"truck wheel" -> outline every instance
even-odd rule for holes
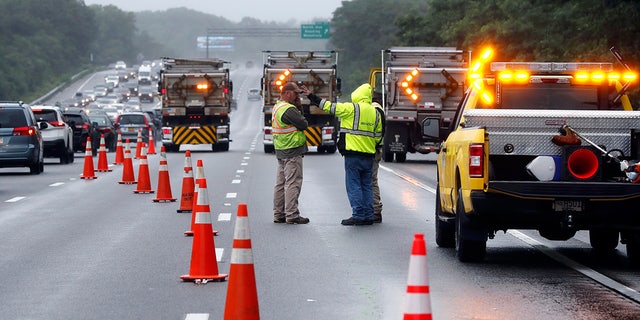
[[[405,153],[396,153],[395,158],[396,156],[396,160],[398,163],[402,163],[406,161],[407,154]]]
[[[615,250],[618,244],[619,240],[619,232],[614,230],[599,229],[589,230],[589,235],[590,243],[593,249],[599,251],[606,252]]]
[[[228,151],[229,149],[229,144],[227,143],[222,143],[218,144],[213,144],[212,147],[212,151],[217,152],[224,151]]]
[[[264,145],[264,152],[267,153],[272,153],[276,150],[274,150],[274,146],[270,145]]]
[[[475,230],[472,226],[463,208],[462,191],[459,190],[458,195],[458,199],[456,211],[456,251],[459,261],[464,262],[478,262],[483,260],[486,254],[486,240],[481,240],[469,239],[471,233],[475,233],[480,230]]]
[[[441,206],[440,199],[439,185],[437,183],[436,187],[436,191],[435,218],[435,231],[436,243],[439,247],[448,248],[455,247],[455,225],[449,221],[441,220],[439,217],[443,215]]]
[[[394,153],[392,152],[386,152],[383,154],[383,158],[385,162],[389,162],[389,163],[393,162],[394,158]]]
[[[333,154],[337,151],[337,147],[334,145],[335,146],[331,146],[327,147],[327,153],[332,154]]]
[[[621,242],[626,244],[627,257],[630,265],[634,267],[640,267],[640,232],[628,231],[630,232],[625,232],[621,233],[621,237],[622,241]]]
[[[322,153],[326,152],[326,150],[324,146],[317,146],[317,152],[318,154],[322,154]]]

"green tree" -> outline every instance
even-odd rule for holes
[[[371,68],[380,67],[381,51],[390,46],[394,46],[400,44],[397,35],[400,31],[396,24],[397,19],[411,12],[420,12],[427,9],[427,0],[353,0],[351,1],[343,1],[341,6],[334,11],[334,15],[330,23],[331,33],[330,37],[331,45],[340,53],[339,74],[343,81],[343,93],[349,93],[359,85],[368,81],[369,72]]]

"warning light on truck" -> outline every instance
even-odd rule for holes
[[[419,95],[413,89],[411,85],[414,78],[415,78],[419,75],[419,71],[416,67],[416,69],[414,69],[405,77],[404,81],[401,82],[401,86],[404,90],[407,95],[414,101],[418,100],[419,99]]]

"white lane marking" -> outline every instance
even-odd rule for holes
[[[222,205],[227,206],[231,206],[231,203],[225,203]]]
[[[418,187],[434,194],[436,193],[436,190],[426,185],[407,175],[394,171],[394,170],[382,165],[378,167],[397,176],[414,185]]]
[[[244,162],[240,164],[242,165],[240,166],[245,166],[249,164],[245,162]]]
[[[224,253],[224,248],[215,248],[216,258],[217,261],[220,262]]]
[[[243,173],[246,171],[242,170],[237,170],[236,173]]]
[[[15,197],[10,199],[9,199],[4,202],[16,202],[21,200],[27,197]]]
[[[218,221],[230,221],[231,219],[231,213],[220,213],[218,217]]]
[[[191,313],[186,315],[185,320],[208,320],[209,318],[209,314],[207,313]]]
[[[238,184],[242,181],[239,179],[234,179],[233,181],[232,179],[232,184]]]
[[[64,184],[64,182],[57,182],[52,184],[51,184],[48,186],[54,187],[59,186]]]
[[[611,279],[600,273],[577,262],[557,252],[538,241],[516,230],[509,230],[508,233],[528,244],[559,263],[577,271],[584,275],[609,288],[637,302],[640,302],[640,293],[633,289]]]
[[[237,197],[237,193],[227,193],[226,196],[226,198],[235,198]]]

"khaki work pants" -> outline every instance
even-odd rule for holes
[[[273,210],[275,220],[284,217],[287,219],[297,218],[300,214],[298,208],[298,200],[301,190],[303,179],[303,156],[296,156],[296,157],[285,159],[278,159],[278,163],[276,179],[276,183],[274,189],[274,205]]]

